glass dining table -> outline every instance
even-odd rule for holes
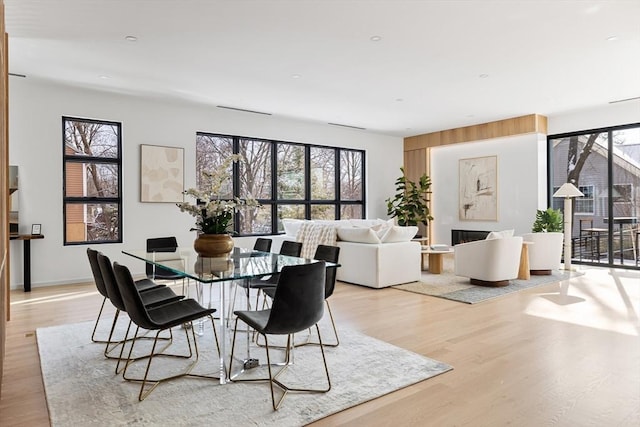
[[[197,286],[197,300],[204,305],[202,289],[202,285],[211,285],[209,303],[210,304],[213,285],[218,285],[220,305],[218,310],[220,326],[218,331],[220,343],[219,373],[220,383],[225,384],[238,373],[228,373],[226,369],[228,341],[226,312],[229,307],[226,306],[232,282],[240,280],[245,281],[246,297],[246,307],[249,308],[249,292],[251,279],[268,276],[281,271],[284,266],[300,265],[317,262],[316,260],[289,256],[243,248],[235,247],[228,258],[207,258],[199,256],[193,249],[187,249],[179,248],[175,251],[163,252],[147,252],[143,250],[123,250],[122,253],[155,266],[169,270],[195,282]],[[254,367],[257,361],[250,358],[249,349],[250,334],[247,332],[247,357],[240,366],[247,367],[247,363]],[[337,267],[339,264],[327,263],[327,267]]]

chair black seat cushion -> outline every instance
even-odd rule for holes
[[[271,309],[266,310],[248,311],[236,311],[235,313],[238,317],[252,328],[259,330],[263,330],[268,322]]]
[[[135,285],[139,292],[144,292],[152,289],[156,289],[160,287],[164,287],[166,285],[159,284],[148,278],[144,278],[135,281]]]
[[[143,301],[146,307],[154,307],[181,300],[184,296],[175,294],[170,288],[165,286],[163,287],[151,289],[140,294]]]
[[[148,308],[149,319],[154,323],[156,328],[163,329],[172,327],[198,319],[211,314],[215,313],[216,309],[208,309],[201,306],[198,302],[193,299],[185,299],[185,300],[163,305],[156,308]]]

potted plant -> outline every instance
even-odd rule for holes
[[[205,257],[215,257],[226,256],[233,250],[233,241],[230,235],[232,228],[234,214],[243,209],[261,206],[256,200],[250,197],[245,199],[234,198],[226,199],[220,196],[222,185],[230,179],[228,172],[230,164],[240,161],[245,161],[242,156],[235,154],[228,157],[219,168],[211,172],[203,171],[204,191],[193,188],[187,190],[183,193],[195,199],[193,203],[187,202],[177,203],[178,208],[183,212],[187,212],[196,218],[196,227],[190,230],[199,232],[194,244],[194,248],[199,255]]]
[[[545,210],[537,210],[535,220],[532,227],[532,233],[527,233],[523,235],[524,242],[531,246],[527,249],[527,245],[523,246],[523,251],[527,250],[528,256],[529,270],[532,275],[550,275],[555,270],[559,270],[561,262],[563,245],[563,215],[561,211],[556,209],[549,208]]]
[[[563,219],[562,212],[558,209],[549,208],[545,210],[537,210],[535,220],[532,227],[532,232],[536,233],[539,232],[563,232]]]
[[[430,178],[425,174],[422,175],[417,183],[412,181],[407,178],[403,167],[400,167],[402,174],[396,181],[396,195],[392,198],[386,199],[387,207],[387,214],[392,218],[397,218],[398,224],[402,226],[414,226],[420,223],[426,226],[429,220],[433,219],[428,206],[431,182]]]

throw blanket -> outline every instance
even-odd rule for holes
[[[308,223],[303,223],[300,227],[296,235],[296,241],[301,242],[302,246],[301,257],[313,259],[318,245],[322,244],[323,245],[336,246],[337,238],[336,228],[331,225]]]

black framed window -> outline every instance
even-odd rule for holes
[[[580,131],[548,136],[549,196],[552,206],[563,209],[563,199],[551,197],[554,191],[567,181],[574,184],[584,195],[573,199],[572,220],[572,257],[576,262],[603,264],[617,267],[638,268],[640,258],[637,254],[635,235],[640,219],[640,122],[626,125]]]
[[[95,243],[122,243],[122,197],[121,123],[70,117],[62,117],[63,143],[63,197],[64,245]]]
[[[241,235],[255,235],[274,234],[284,231],[281,220],[285,218],[330,220],[343,218],[363,218],[365,210],[365,183],[364,179],[365,151],[359,150],[254,138],[198,132],[196,136],[196,170],[198,175],[207,170],[211,170],[223,162],[225,157],[233,153],[241,154],[247,160],[234,167],[228,184],[229,192],[223,197],[255,198],[262,204],[262,208],[245,211],[239,214],[234,222],[234,231]],[[201,188],[197,177],[197,186]]]

